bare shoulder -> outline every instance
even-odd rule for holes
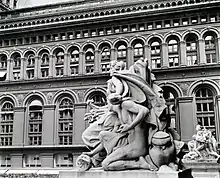
[[[127,101],[123,101],[121,105],[122,108],[128,108],[126,109],[133,108],[138,108],[139,104],[138,104],[131,100],[125,100]]]

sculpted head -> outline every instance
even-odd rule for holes
[[[114,93],[113,93],[109,95],[108,98],[110,104],[115,105],[121,104],[122,100],[122,96],[118,94]]]

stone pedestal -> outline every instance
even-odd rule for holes
[[[129,178],[192,178],[191,174],[191,170],[189,169],[182,172],[177,172],[170,169],[165,168],[164,170],[163,168],[156,172],[144,170],[138,170],[118,171],[105,171],[98,169],[91,169],[90,171],[82,172],[74,170],[70,171],[60,171],[59,174],[59,178],[126,178],[124,177]]]
[[[220,164],[216,163],[216,161],[210,161],[198,162],[194,161],[196,162],[184,162],[184,164],[186,168],[190,168],[192,170],[192,174],[194,178],[220,178]]]

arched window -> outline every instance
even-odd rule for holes
[[[42,54],[41,59],[41,77],[43,78],[47,78],[49,75],[49,54],[45,52],[45,53]]]
[[[29,145],[41,145],[42,143],[42,126],[43,110],[43,106],[41,102],[42,101],[37,100],[33,100],[30,104],[28,108],[29,124],[28,135]]]
[[[44,65],[49,65],[49,54],[47,53],[43,53],[45,54],[42,54],[41,60],[41,64]]]
[[[70,57],[71,55],[70,64],[71,75],[74,75],[72,76],[78,75],[79,71],[79,50],[77,49],[73,49],[73,52],[72,50]]]
[[[27,69],[26,70],[27,74],[27,78],[29,79],[33,79],[34,77],[34,69],[35,61],[34,54],[29,54],[27,57]]]
[[[94,104],[98,106],[105,106],[107,103],[106,95],[103,93],[98,91],[94,91],[96,92],[91,93],[89,97],[88,98],[89,100],[93,100]]]
[[[175,39],[170,39],[168,42],[168,49],[169,63],[169,67],[174,67],[179,66],[179,56],[178,52],[179,48],[178,45],[178,41]]]
[[[73,113],[74,105],[72,100],[68,98],[63,98],[59,104],[59,118],[58,122],[59,128],[58,133],[59,141],[59,145],[72,145],[73,143]]]
[[[101,68],[102,72],[109,72],[110,68],[110,58],[111,54],[110,49],[109,47],[103,47],[102,51],[101,52]]]
[[[0,58],[0,68],[3,69],[7,69],[7,56],[5,55],[1,55]]]
[[[171,119],[171,127],[177,129],[179,131],[178,125],[178,121],[176,115],[176,99],[178,96],[177,92],[171,87],[169,86],[164,86],[163,88],[162,86],[163,92],[163,96],[166,101],[166,104],[168,108],[168,114],[170,115]]]
[[[197,54],[198,45],[196,36],[192,34],[188,34],[185,39],[186,43],[186,47],[187,61],[188,66],[195,65],[199,64],[198,63],[198,59]]]
[[[86,74],[90,74],[94,73],[94,61],[95,59],[94,50],[93,48],[89,48],[86,50],[85,57],[86,67],[85,65],[86,69],[84,70],[86,70]]]
[[[64,54],[63,49],[62,51],[61,49],[57,51],[55,55],[56,59],[55,70],[56,68],[56,76],[59,77],[63,76],[64,72]]]
[[[56,64],[63,64],[64,60],[64,53],[62,52],[58,52],[56,55]]]
[[[0,126],[1,131],[0,136],[1,142],[1,146],[8,146],[12,145],[13,129],[14,112],[14,106],[11,102],[7,101],[3,103],[1,110],[1,123],[0,121],[1,128]]]
[[[215,63],[217,62],[216,55],[216,39],[215,35],[211,34],[209,36],[209,34],[204,38],[205,40],[205,45],[206,61],[208,63]]]
[[[151,46],[151,57],[152,65],[152,69],[161,68],[161,45],[159,41],[153,41],[150,46]]]
[[[125,45],[119,45],[117,49],[117,57],[118,55],[117,59],[120,60],[121,60],[125,61],[126,59],[127,53],[127,49]]]
[[[13,63],[13,74],[14,80],[19,80],[20,78],[20,73],[21,61],[21,57],[19,53],[15,53],[12,55]]]
[[[201,85],[195,92],[196,100],[196,111],[197,121],[199,125],[203,126],[208,129],[210,129],[215,137],[216,137],[216,131],[215,112],[214,99],[214,95],[213,90],[206,86]]]
[[[142,44],[141,43],[137,43],[133,46],[134,54],[134,62],[138,60],[139,59],[144,57],[144,48]]]
[[[34,66],[35,64],[35,59],[33,54],[29,54],[31,55],[28,55],[27,60],[28,64],[27,62],[27,66]]]

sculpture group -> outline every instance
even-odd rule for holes
[[[216,160],[218,164],[219,162],[220,164],[220,156],[217,152],[217,142],[211,131],[201,127],[200,125],[197,125],[196,129],[197,133],[192,136],[192,140],[188,142],[188,147],[189,151],[188,153],[184,155],[183,160],[184,162],[193,161],[198,161],[196,162],[203,161],[210,161]]]
[[[91,108],[90,112],[85,115],[85,120],[88,120],[90,124],[88,128],[83,132],[82,138],[84,142],[91,151],[84,153],[77,158],[77,165],[81,170],[85,171],[92,167],[102,167],[105,171],[112,170],[141,169],[152,170],[158,170],[161,165],[167,165],[177,171],[179,163],[178,154],[185,143],[180,141],[180,137],[174,129],[170,127],[170,119],[163,95],[163,90],[154,82],[155,78],[148,66],[148,60],[140,59],[126,71],[124,62],[120,61],[111,61],[111,78],[107,84],[107,105],[102,107],[98,107],[88,100],[88,104]]]

